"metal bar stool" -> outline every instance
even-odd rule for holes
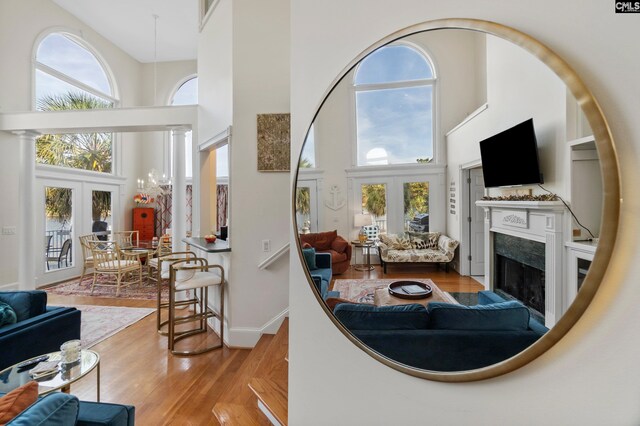
[[[169,317],[169,328],[168,349],[175,355],[195,355],[224,347],[224,289],[225,279],[224,268],[219,265],[209,265],[207,260],[203,258],[183,259],[171,263],[170,272]],[[176,342],[185,338],[198,334],[207,332],[207,319],[216,317],[220,322],[220,343],[200,349],[180,351],[175,349]],[[193,290],[199,302],[194,307],[194,313],[179,317],[176,316],[176,291]],[[208,289],[213,286],[218,286],[220,290],[220,309],[217,313],[208,307]],[[184,331],[176,331],[176,325],[189,322],[199,322],[198,327]]]
[[[191,261],[197,258],[196,254],[190,251],[180,252],[166,252],[159,247],[158,256],[153,258],[148,261],[150,271],[148,279],[156,282],[157,288],[157,330],[159,334],[167,336],[170,333],[162,328],[169,323],[169,319],[162,321],[162,315],[163,309],[169,309],[169,302],[162,302],[162,285],[164,280],[170,280],[170,267],[171,263],[182,260],[186,260]],[[197,303],[198,299],[194,297],[184,300],[176,301],[175,306],[184,306]],[[155,273],[151,273],[151,270],[155,270]]]

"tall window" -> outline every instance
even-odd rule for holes
[[[356,70],[354,79],[356,118],[357,166],[392,164],[423,163],[433,160],[434,122],[434,97],[435,75],[433,67],[429,59],[417,49],[405,44],[392,44],[378,49],[363,60]]]
[[[80,41],[73,36],[63,33],[51,33],[41,41],[37,50],[35,62],[35,110],[42,111],[77,110],[108,108],[113,108],[117,103],[106,71],[95,55]],[[113,167],[112,160],[112,134],[106,133],[83,134],[44,135],[38,138],[36,144],[36,159],[37,163],[110,173]]]
[[[198,105],[198,77],[192,77],[178,87],[171,99],[170,105],[174,106],[185,105]],[[185,163],[186,177],[191,178],[193,175],[192,162],[192,143],[192,131],[188,131],[185,136],[186,141],[185,146]],[[173,171],[173,149],[170,145],[170,170]],[[172,140],[170,144],[174,144]]]
[[[313,123],[309,130],[309,132],[304,142],[299,166],[301,168],[316,168],[315,147],[315,127]]]

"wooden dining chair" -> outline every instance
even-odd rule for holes
[[[120,288],[136,284],[140,285],[142,281],[142,263],[140,259],[140,253],[123,251],[115,241],[98,241],[94,240],[89,242],[91,248],[94,264],[94,277],[91,289],[92,295],[96,285],[111,286],[116,286],[116,297],[120,296]],[[115,276],[115,281],[107,281],[98,283],[97,279],[99,275],[107,276]]]
[[[119,247],[122,248],[135,247],[139,246],[139,231],[135,230],[136,231],[123,231],[113,232],[113,238],[112,238],[114,242],[118,243]]]
[[[88,269],[93,269],[94,265],[94,261],[93,256],[89,242],[92,241],[96,241],[99,239],[93,234],[79,236],[79,239],[82,252],[83,260],[83,268],[79,283],[82,283],[83,278],[86,273]]]

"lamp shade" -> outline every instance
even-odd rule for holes
[[[372,216],[369,214],[355,214],[354,217],[354,227],[360,227],[373,224],[372,223]]]

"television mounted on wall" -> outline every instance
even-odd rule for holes
[[[515,186],[544,183],[540,169],[536,137],[532,118],[531,118],[479,142],[485,187]]]

